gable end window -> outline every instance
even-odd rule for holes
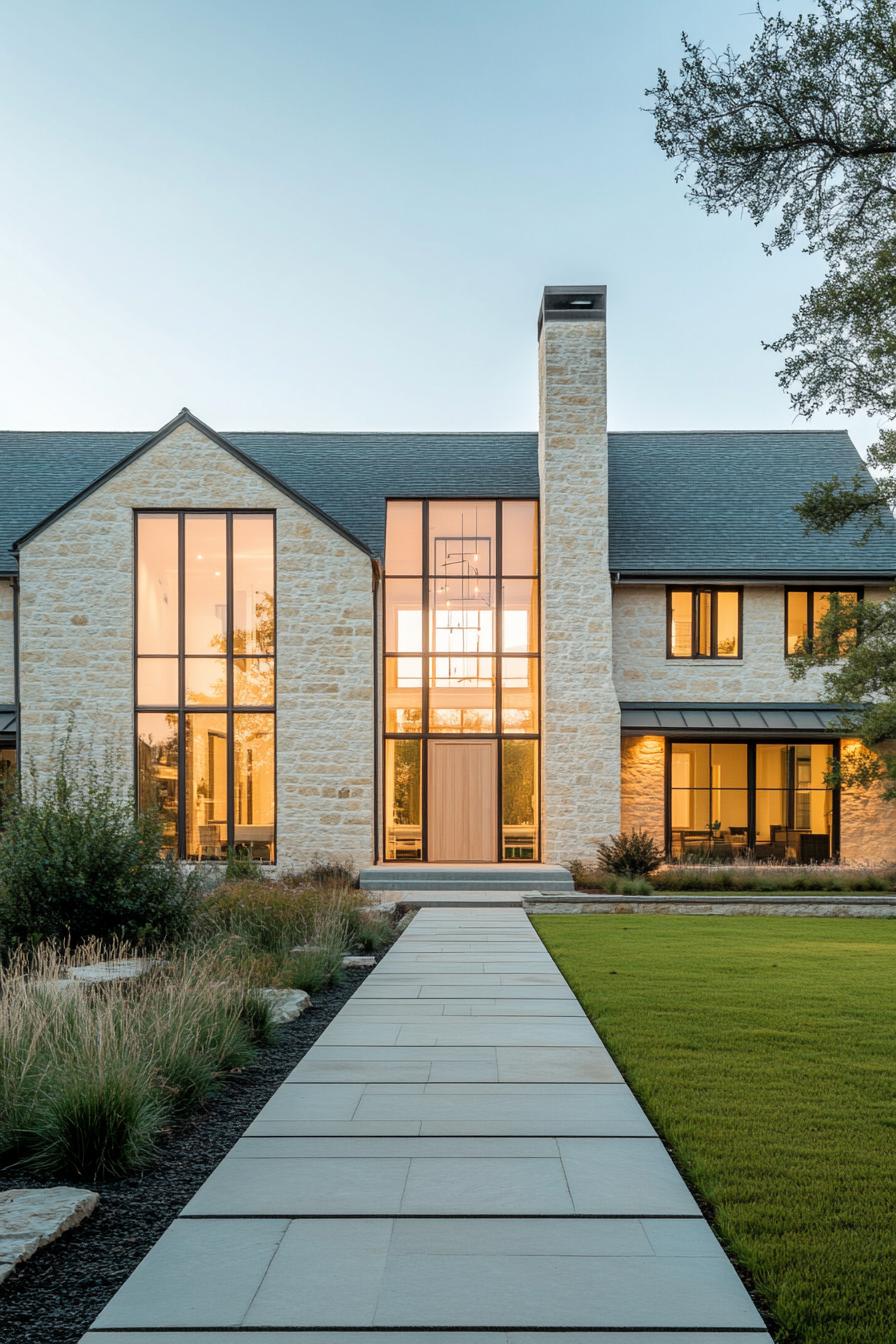
[[[135,741],[138,808],[157,812],[163,827],[163,851],[170,857],[193,861],[226,859],[230,850],[263,862],[275,862],[275,520],[273,512],[225,510],[139,512],[135,521],[136,582]]]
[[[737,659],[742,656],[742,590],[738,588],[712,588],[706,587],[684,588],[667,588],[667,657],[671,659]]]
[[[853,605],[862,600],[863,590],[804,589],[787,589],[785,596],[785,655],[790,656],[802,651],[811,652],[815,637],[822,621],[829,610],[831,597],[836,596],[844,606]],[[844,655],[855,639],[855,633],[844,632],[840,636],[840,652]]]

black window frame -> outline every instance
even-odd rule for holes
[[[680,744],[745,745],[747,749],[747,847],[752,853],[756,846],[756,747],[762,745],[794,746],[799,744],[830,747],[832,759],[839,765],[841,759],[842,739],[822,734],[801,739],[797,736],[776,735],[747,737],[742,734],[690,735],[673,734],[664,736],[664,843],[666,859],[672,862],[672,746]],[[840,857],[841,835],[841,788],[837,786],[831,788],[831,861],[838,862]]]
[[[278,849],[277,743],[278,581],[277,546],[277,510],[269,508],[188,508],[142,507],[133,509],[132,527],[133,585],[132,660],[133,680],[133,775],[135,783],[134,806],[139,810],[139,750],[138,727],[140,714],[161,713],[177,715],[177,805],[176,858],[181,862],[226,863],[226,853],[235,852],[234,757],[234,716],[249,714],[270,714],[273,728],[273,834],[270,859],[257,861],[265,866],[276,866]],[[215,858],[189,859],[186,850],[186,715],[224,715],[227,729],[227,802],[225,855]],[[226,652],[222,654],[187,654],[185,634],[185,521],[190,516],[224,516],[226,533]],[[176,517],[177,521],[178,553],[178,654],[140,654],[138,623],[138,524],[142,516]],[[269,517],[272,523],[274,628],[271,653],[259,655],[235,652],[233,645],[233,521],[235,517]],[[194,705],[186,702],[186,663],[188,658],[226,661],[226,705]],[[176,656],[178,677],[178,705],[140,703],[138,696],[138,679],[140,660],[164,659]],[[271,705],[234,704],[234,663],[252,657],[271,660],[274,672]]]
[[[380,662],[383,692],[382,705],[383,778],[376,806],[382,811],[377,837],[382,846],[384,864],[428,863],[429,833],[428,744],[430,740],[496,741],[497,753],[497,864],[541,862],[543,850],[541,806],[543,797],[543,673],[541,639],[542,587],[541,503],[537,496],[464,495],[388,496],[385,501],[387,527],[389,503],[413,503],[421,505],[421,574],[387,571],[384,560],[381,617],[384,626]],[[450,733],[430,728],[430,677],[435,656],[430,649],[431,571],[429,504],[455,503],[495,503],[495,574],[490,580],[496,584],[495,611],[495,649],[480,656],[495,661],[494,730],[486,733]],[[387,859],[386,762],[385,742],[389,740],[414,741],[420,743],[421,763],[421,857],[416,859]],[[505,741],[534,741],[539,808],[534,859],[505,858],[503,807],[503,745]],[[418,732],[396,732],[386,729],[386,695],[389,659],[420,657],[422,661],[421,726]],[[422,604],[422,650],[418,653],[387,652],[386,611],[388,582],[408,579],[421,583]],[[522,653],[503,653],[503,580],[532,580],[537,586],[538,650]],[[502,670],[505,658],[527,658],[537,675],[536,700],[538,711],[538,731],[509,733],[503,730]],[[536,574],[521,574],[503,569],[503,505],[519,502],[534,503],[537,541]]]
[[[674,662],[707,661],[736,662],[743,659],[743,585],[718,585],[702,584],[694,585],[684,583],[666,585],[666,660]],[[738,601],[738,649],[736,655],[718,654],[718,597],[719,593],[735,593]],[[672,648],[672,593],[690,593],[692,605],[692,651],[688,654],[674,654]],[[699,600],[702,593],[710,593],[711,599],[710,654],[705,654],[698,652],[700,641]]]
[[[822,584],[814,585],[792,585],[785,588],[784,620],[783,639],[785,660],[797,656],[789,651],[788,643],[789,610],[791,594],[805,594],[807,598],[807,627],[806,652],[812,652],[814,640],[814,596],[819,593],[836,593],[841,596],[846,595],[854,595],[858,605],[864,600],[864,586],[844,589]],[[859,637],[858,620],[856,626],[856,641]]]

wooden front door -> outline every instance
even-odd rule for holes
[[[493,741],[430,740],[428,746],[428,861],[433,862],[497,862],[497,743]]]

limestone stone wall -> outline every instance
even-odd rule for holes
[[[674,660],[666,658],[666,590],[664,586],[618,584],[613,591],[613,639],[615,684],[620,701],[747,702],[810,702],[824,699],[823,669],[812,669],[803,681],[792,681],[785,662],[785,612],[784,585],[743,588],[743,655],[741,659],[695,660]],[[866,589],[866,600],[884,600],[887,589]]]
[[[599,841],[619,829],[619,707],[612,680],[612,603],[608,567],[608,475],[606,421],[606,324],[603,318],[570,322],[545,320],[539,344],[540,418],[539,435],[542,547],[543,758],[543,856],[550,863],[590,856]]]
[[[639,737],[626,737],[622,739],[621,756],[621,828],[625,831],[645,829],[662,849],[665,844],[665,824],[664,805],[665,783],[665,741],[663,737],[646,735]]]
[[[844,862],[875,866],[896,864],[896,802],[883,800],[879,788],[864,789],[844,788],[841,793],[841,856]],[[859,748],[859,743],[844,739],[840,748],[845,755]]]
[[[13,705],[15,698],[14,651],[14,620],[13,589],[11,581],[0,578],[0,705]]]
[[[99,753],[109,744],[121,758],[125,781],[130,786],[133,766],[133,510],[141,508],[272,508],[277,513],[277,819],[278,865],[290,869],[315,857],[344,858],[357,867],[372,860],[374,813],[373,604],[371,562],[363,552],[188,423],[181,425],[27,544],[20,557],[22,759],[47,772],[71,714],[81,749]]]

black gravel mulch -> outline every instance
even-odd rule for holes
[[[274,1046],[260,1051],[253,1064],[224,1083],[207,1107],[179,1125],[162,1143],[157,1161],[149,1170],[114,1182],[58,1182],[11,1170],[0,1172],[0,1189],[65,1183],[92,1188],[100,1194],[100,1205],[87,1221],[35,1255],[0,1285],[0,1341],[4,1344],[77,1344],[96,1316],[256,1116],[265,1103],[367,975],[367,971],[348,971],[341,985],[313,996],[313,1003],[300,1018],[281,1027]]]

